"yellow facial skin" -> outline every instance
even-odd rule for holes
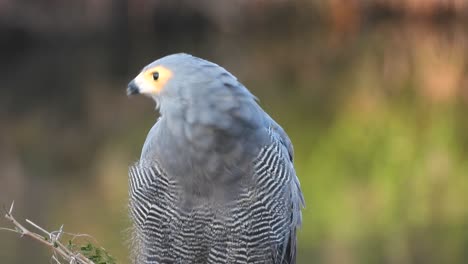
[[[156,95],[160,93],[164,88],[166,84],[171,78],[173,75],[172,71],[162,66],[155,66],[157,67],[150,68],[143,71],[134,79],[135,83],[138,87],[141,94]],[[155,81],[153,75],[156,71],[159,75]]]

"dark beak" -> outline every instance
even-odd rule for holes
[[[134,80],[132,80],[128,85],[127,90],[127,94],[128,96],[137,94],[141,93],[139,91],[139,89]]]

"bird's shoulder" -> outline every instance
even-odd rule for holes
[[[282,146],[287,150],[288,157],[291,162],[293,161],[294,155],[294,150],[293,145],[289,137],[283,128],[272,118],[267,114],[265,114],[266,116],[266,126],[267,132],[270,136],[272,143],[278,143]]]

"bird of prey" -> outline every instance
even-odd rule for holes
[[[161,115],[150,131],[143,146],[140,160],[129,168],[130,196],[130,215],[133,222],[134,253],[133,260],[137,264],[173,263],[295,263],[296,251],[296,230],[301,224],[301,212],[304,200],[293,164],[293,147],[286,133],[258,104],[256,98],[228,71],[216,64],[191,55],[181,53],[163,57],[146,66],[128,85],[127,91],[129,95],[142,94],[153,98]]]

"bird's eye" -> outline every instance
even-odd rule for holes
[[[153,80],[156,80],[154,81],[158,80],[159,76],[159,73],[157,72],[153,72],[152,77],[153,75]]]

